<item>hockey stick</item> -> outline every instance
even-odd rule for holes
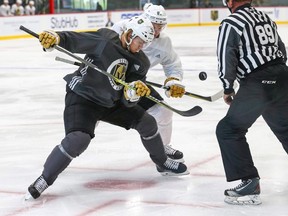
[[[186,91],[184,94],[184,95],[192,97],[203,100],[211,102],[213,102],[221,98],[222,98],[223,94],[223,90],[221,90],[215,94],[211,96],[204,96],[189,92]],[[55,57],[55,60],[74,65],[79,66],[82,64],[79,62],[74,61],[59,57]],[[158,83],[156,83],[149,81],[146,80],[146,84],[160,88],[165,89],[169,89],[169,87],[167,87]]]
[[[126,87],[131,88],[128,83],[118,78],[107,72],[100,69],[96,66],[90,62],[84,59],[57,45],[54,46],[55,49],[68,55],[82,63],[107,76],[113,79],[117,82],[121,84]],[[195,106],[192,108],[186,111],[182,111],[174,108],[167,104],[150,95],[149,96],[145,96],[149,99],[160,105],[165,107],[170,110],[182,116],[193,116],[199,114],[202,110],[203,109],[199,106]],[[32,31],[28,29],[21,25],[20,28],[20,29],[33,36],[37,38],[39,38],[39,35]]]
[[[185,95],[199,99],[211,102],[213,102],[221,98],[222,98],[223,94],[223,90],[221,90],[215,94],[211,96],[204,96],[189,92],[185,91],[184,95]],[[153,86],[164,89],[168,89],[170,88],[163,85],[149,81],[146,81],[147,84]]]
[[[82,63],[70,60],[56,56],[55,59],[57,61],[58,61],[70,64],[78,66],[82,65],[80,64]]]

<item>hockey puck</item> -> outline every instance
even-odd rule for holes
[[[199,78],[202,82],[203,81],[207,79],[207,73],[203,71],[199,73]]]

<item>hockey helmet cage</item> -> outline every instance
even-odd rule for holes
[[[139,37],[146,43],[151,43],[154,38],[154,29],[152,24],[149,19],[146,18],[142,16],[135,16],[137,17],[133,17],[126,23],[125,28],[125,32],[129,31],[127,30],[132,30],[131,40],[138,36]]]
[[[167,15],[165,10],[163,6],[161,5],[154,5],[151,3],[146,3],[143,8],[144,12],[143,15],[146,17],[153,23],[164,25],[168,24],[167,23]]]

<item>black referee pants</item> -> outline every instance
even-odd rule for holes
[[[240,87],[226,115],[218,124],[216,129],[216,133],[221,152],[224,167],[227,181],[231,181],[247,178],[259,177],[258,172],[254,165],[250,150],[245,136],[249,129],[259,116],[262,116],[270,128],[282,144],[284,149],[288,154],[288,67],[283,64],[279,65],[273,65],[252,73],[246,78],[240,82]],[[261,137],[259,137],[259,142],[261,142]]]

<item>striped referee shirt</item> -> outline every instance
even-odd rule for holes
[[[285,46],[278,34],[276,24],[264,12],[256,10],[248,3],[237,8],[235,12],[222,21],[219,30],[217,45],[218,71],[219,77],[223,84],[225,94],[233,93],[233,84],[235,79],[239,80],[244,78],[255,69],[267,63],[277,59],[285,61],[287,60]]]

